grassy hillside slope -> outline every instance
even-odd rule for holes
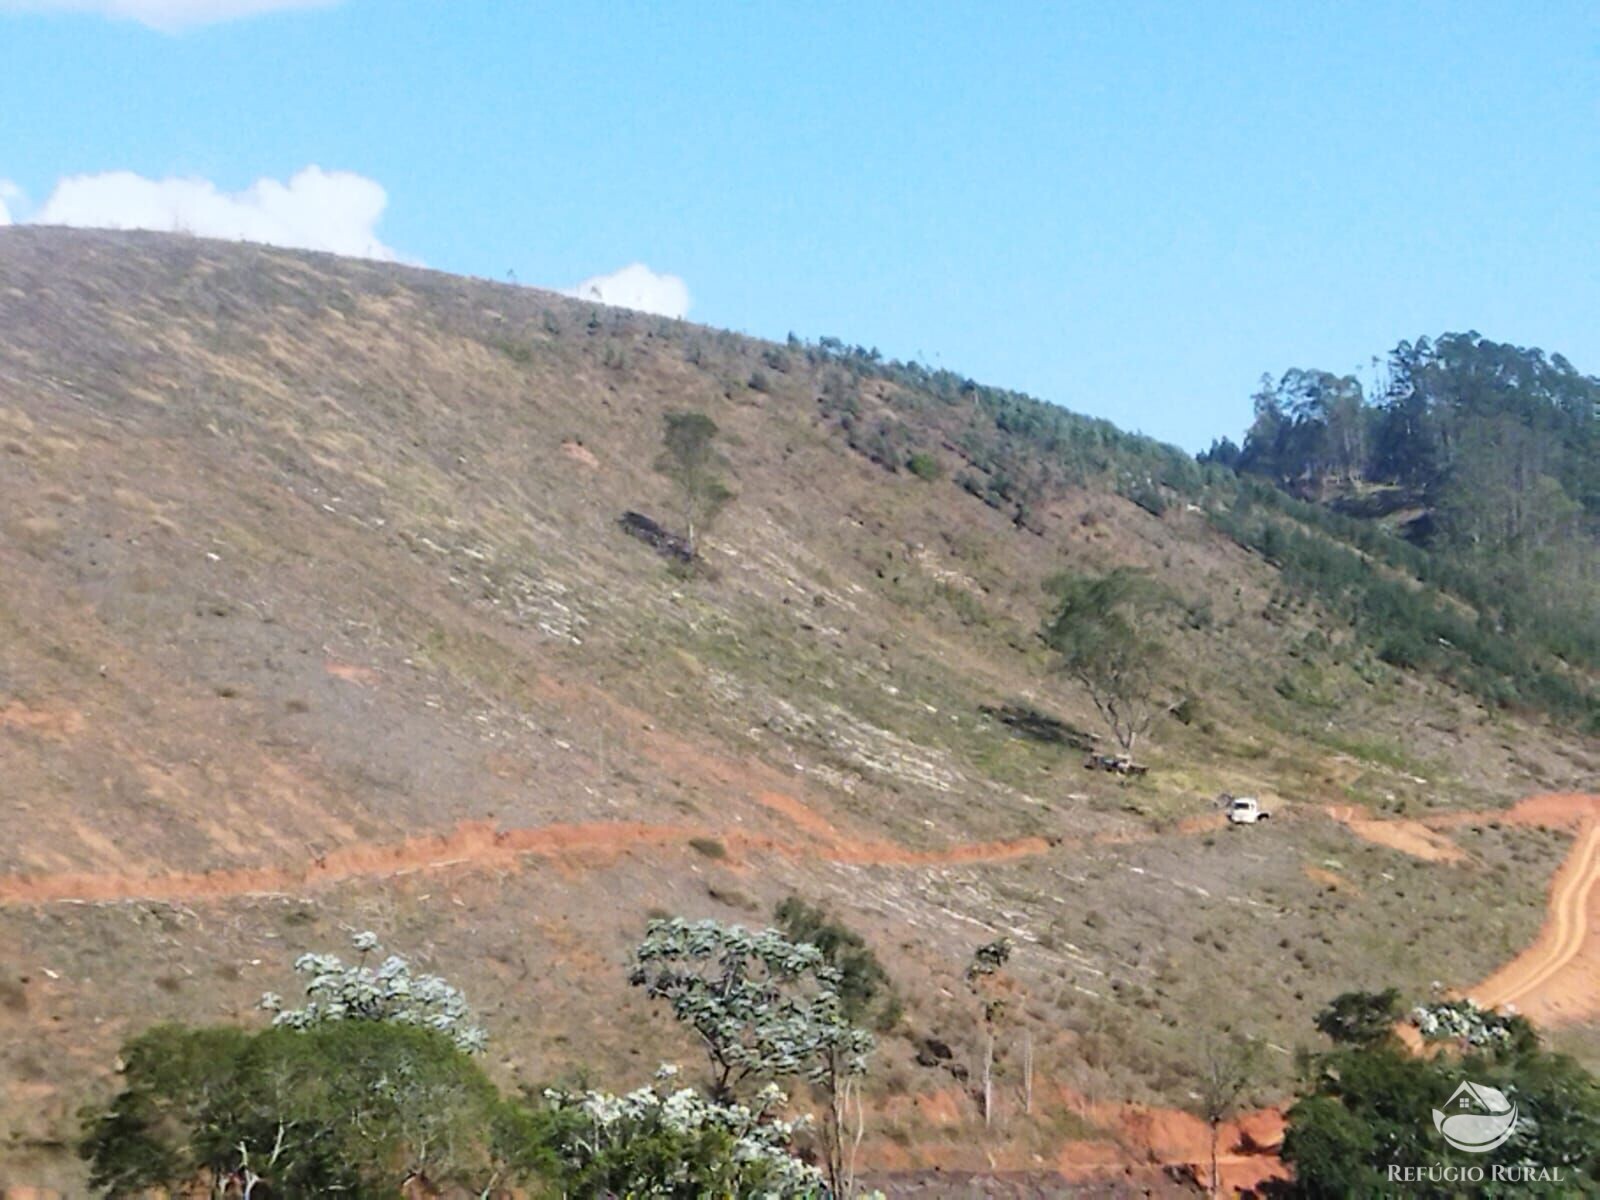
[[[1583,736],[1382,661],[1350,622],[1287,586],[1275,565],[1218,527],[1229,494],[1160,477],[1177,454],[1091,422],[1053,457],[979,396],[804,345],[785,346],[536,292],[405,268],[173,236],[0,230],[0,826],[0,1183],[72,1178],[61,1153],[76,1104],[106,1081],[118,1039],[159,1018],[242,1019],[300,948],[338,948],[349,929],[368,928],[464,985],[494,1034],[493,1069],[528,1084],[576,1070],[618,1086],[694,1049],[625,987],[625,955],[655,910],[760,922],[791,892],[826,904],[879,951],[906,1004],[875,1072],[874,1162],[981,1164],[973,1105],[947,1067],[914,1061],[929,1036],[968,1056],[977,1021],[960,976],[973,947],[1003,933],[1017,939],[1018,1027],[1033,1030],[1042,1077],[1082,1095],[1183,1102],[1196,1032],[1233,1026],[1291,1049],[1321,1002],[1346,987],[1479,979],[1531,937],[1561,838],[1486,822],[1460,830],[1461,861],[1431,864],[1357,840],[1322,807],[1355,804],[1393,815],[1497,807],[1525,793],[1592,782],[1598,759]],[[1147,567],[1179,598],[1173,691],[1199,703],[1155,730],[1148,777],[1128,784],[1083,770],[1076,750],[1023,736],[984,709],[1019,703],[1089,731],[1096,717],[1037,639],[1049,575]],[[688,578],[616,524],[630,508],[673,524],[670,483],[652,468],[666,411],[703,410],[723,428],[735,499],[706,543],[707,571]],[[1002,1123],[986,1136],[1025,1163],[1049,1160],[1066,1127],[1059,1102],[1025,1120],[1013,1096],[1018,1063],[1004,1048]],[[1215,827],[1221,790],[1270,796],[1277,820],[1247,832]]]

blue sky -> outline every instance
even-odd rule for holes
[[[830,334],[1026,391],[1196,449],[1245,425],[1256,376],[1300,365],[1351,371],[1402,338],[1461,329],[1564,353],[1582,369],[1600,372],[1600,14],[1595,4],[731,4],[544,4],[430,0],[0,0],[0,179],[11,218],[159,224],[173,179],[208,180],[216,192],[180,224],[210,233],[208,212],[267,212],[265,237],[345,247],[357,236],[439,269],[565,288],[636,262],[687,282],[692,319],[769,336]],[[313,163],[327,171],[299,190],[229,197],[261,179],[288,181]],[[116,171],[131,175],[67,188],[62,179]]]

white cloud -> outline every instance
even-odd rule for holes
[[[210,181],[199,178],[148,179],[126,170],[62,178],[44,204],[28,218],[30,223],[95,228],[156,230],[314,250],[387,261],[401,257],[380,240],[375,229],[387,205],[387,193],[379,183],[358,174],[307,166],[285,182],[263,178],[240,192],[222,192]]]
[[[92,13],[116,19],[132,20],[165,32],[172,32],[187,27],[224,21],[278,11],[328,7],[340,0],[0,0],[0,12],[63,12]]]
[[[10,203],[24,198],[21,189],[15,184],[9,180],[0,178],[0,227],[12,224],[13,218],[10,209]]]
[[[684,280],[678,276],[656,273],[643,263],[633,263],[607,275],[596,276],[585,280],[566,292],[570,296],[606,304],[674,318],[684,318],[689,311],[691,300],[688,288]]]

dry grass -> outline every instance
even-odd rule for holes
[[[1184,1100],[1183,1045],[1196,1031],[1233,1018],[1288,1047],[1329,992],[1363,984],[1467,981],[1529,936],[1558,845],[1509,831],[1463,832],[1464,867],[1415,866],[1313,817],[1209,839],[1178,830],[1220,790],[1408,811],[1477,806],[1593,777],[1593,750],[1554,730],[1485,713],[1467,699],[1360,657],[1315,609],[1274,603],[1275,573],[1178,507],[1158,519],[1101,488],[1062,490],[1029,534],[943,478],[888,473],[851,450],[817,412],[821,378],[797,353],[775,372],[754,340],[539,293],[390,266],[152,235],[23,230],[0,230],[0,704],[47,715],[2,726],[1,872],[142,872],[274,865],[486,818],[508,827],[591,820],[692,821],[717,835],[806,836],[764,793],[786,795],[848,838],[925,847],[1035,835],[1070,839],[1044,858],[1005,865],[859,867],[663,848],[600,866],[575,858],[509,874],[346,883],[307,899],[247,898],[177,909],[135,904],[0,911],[0,1083],[24,1099],[0,1110],[0,1163],[56,1154],[78,1101],[103,1083],[118,1040],[155,1019],[244,1020],[293,952],[368,925],[463,982],[496,1033],[496,1072],[524,1083],[580,1069],[613,1083],[637,1080],[658,1055],[693,1051],[621,985],[621,963],[651,910],[751,919],[790,891],[825,900],[871,938],[908,997],[907,1033],[971,1039],[959,971],[972,947],[997,931],[1020,932],[1027,1015],[1052,1077],[1089,1093]],[[1017,700],[1089,729],[1095,716],[1033,640],[1049,573],[1145,565],[1210,617],[1176,633],[1185,685],[1202,697],[1201,720],[1158,729],[1149,780],[1127,785],[1081,770],[1077,752],[1024,739],[980,709]],[[686,581],[614,525],[622,510],[670,513],[669,485],[652,471],[663,412],[703,409],[725,429],[737,500],[711,538],[708,571]],[[949,1074],[915,1067],[909,1040],[888,1039],[883,1079],[912,1092],[950,1087]],[[1307,864],[1352,880],[1331,894],[1305,875]],[[1154,838],[1086,849],[1073,837]]]

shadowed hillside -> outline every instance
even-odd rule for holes
[[[157,1019],[243,1020],[296,954],[369,927],[463,985],[491,1030],[490,1070],[527,1085],[578,1070],[617,1087],[694,1048],[625,984],[627,954],[652,912],[764,922],[789,894],[825,904],[876,949],[905,1004],[868,1086],[876,1118],[864,1154],[882,1168],[987,1167],[1050,1168],[1082,1124],[1064,1096],[1186,1104],[1197,1032],[1239,1027],[1275,1046],[1257,1098],[1274,1098],[1312,1013],[1337,990],[1483,979],[1533,938],[1565,836],[1484,818],[1434,834],[1457,852],[1424,857],[1361,839],[1327,805],[1412,821],[1593,783],[1600,760],[1576,723],[1535,707],[1499,707],[1382,651],[1369,617],[1320,600],[1264,528],[1351,556],[1394,585],[1468,621],[1466,606],[1286,504],[1241,509],[1233,475],[1054,408],[826,343],[780,345],[539,292],[392,266],[170,236],[0,229],[0,823],[0,1184],[71,1181],[72,1112],[105,1088],[118,1040]],[[1082,768],[1084,733],[1105,739],[1095,710],[1040,638],[1051,576],[1140,567],[1162,586],[1166,714],[1138,750],[1151,773],[1131,782]],[[974,947],[1004,934],[1016,940],[1017,1030],[1031,1030],[1045,1099],[1023,1115],[1014,1051],[1002,1049],[1000,1121],[986,1134],[963,1078],[979,1023],[960,977]],[[691,409],[714,419],[732,498],[688,570],[618,525],[630,510],[677,530],[680,501],[656,463],[666,413]],[[1222,828],[1220,792],[1262,795],[1275,819],[1258,829]],[[1577,668],[1550,664],[1549,675],[1592,690]]]

